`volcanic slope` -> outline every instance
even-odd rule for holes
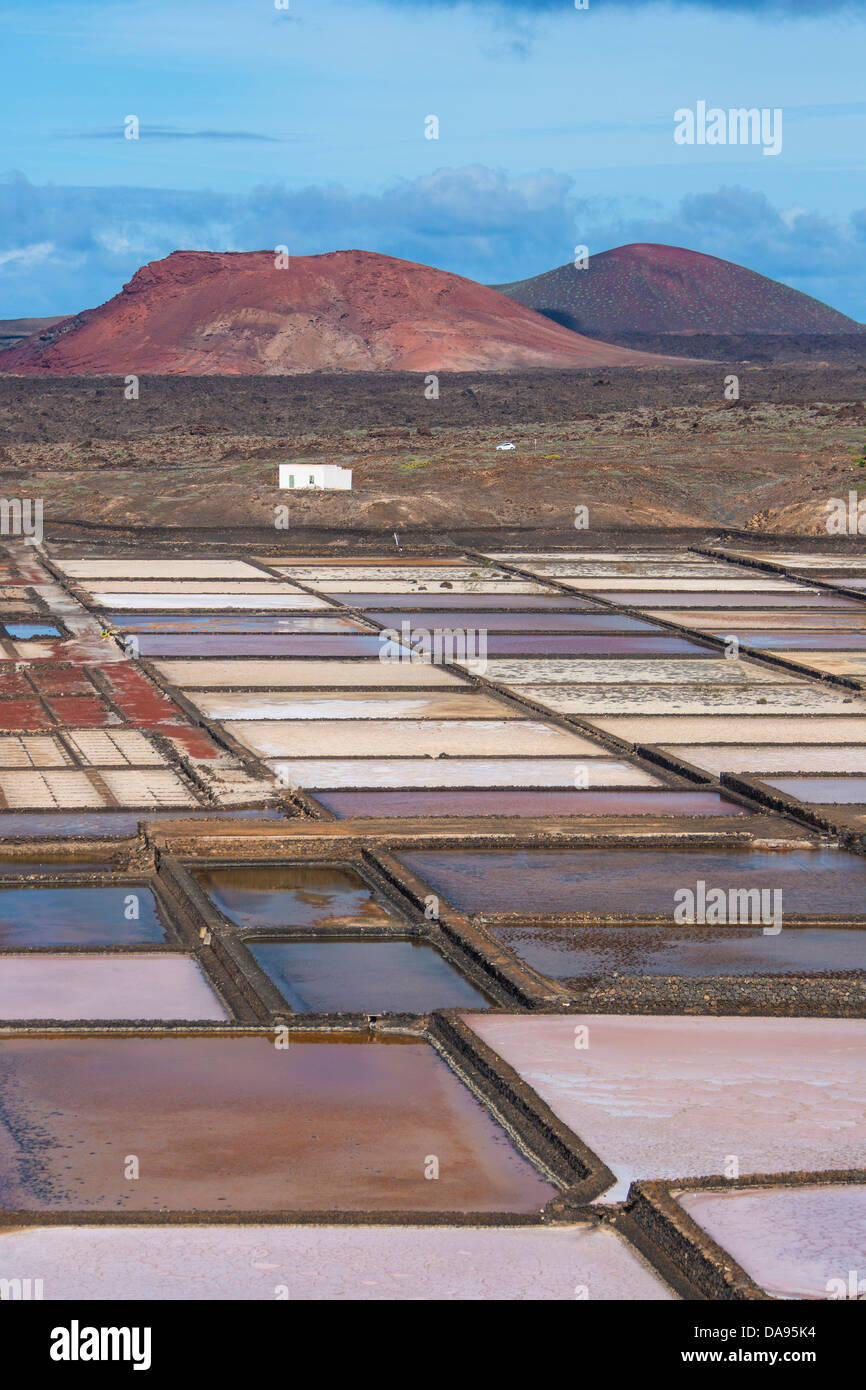
[[[55,325],[64,321],[64,316],[55,316],[51,317],[43,317],[8,319],[0,319],[0,351],[19,345],[23,340],[32,335],[46,332]]]
[[[487,287],[441,270],[373,253],[352,250],[290,259],[287,267],[278,269],[272,252],[230,253],[179,251],[141,268],[119,294],[101,306],[64,320],[48,333],[0,354],[0,372],[16,374],[292,374],[316,371],[459,371],[659,364],[663,359],[582,338]]]
[[[686,249],[656,244],[631,244],[592,256],[585,270],[569,264],[528,279],[497,287],[503,294],[581,334],[652,333],[791,333],[795,334],[856,333],[862,328],[860,324],[812,297],[730,262]]]

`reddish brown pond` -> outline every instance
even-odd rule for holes
[[[293,1211],[539,1211],[556,1193],[426,1042],[400,1039],[363,1040],[337,1035],[308,1035],[281,1051],[266,1037],[63,1038],[12,1038],[3,1043],[5,1062],[0,1078],[0,1205],[6,1209],[65,1211]],[[424,1178],[432,1155],[438,1162],[438,1180]],[[139,1178],[125,1177],[130,1156],[137,1157]]]
[[[376,899],[371,888],[351,869],[317,865],[290,865],[241,866],[196,869],[196,878],[224,914],[241,926],[255,927],[306,926],[333,925],[345,920],[391,921],[390,915]]]

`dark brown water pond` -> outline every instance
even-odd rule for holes
[[[263,866],[203,868],[196,870],[196,878],[221,911],[240,926],[251,927],[307,926],[335,925],[344,920],[390,921],[390,915],[377,900],[371,888],[353,870],[319,865],[267,865]]]

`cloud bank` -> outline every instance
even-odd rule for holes
[[[359,247],[426,263],[488,283],[502,283],[536,274],[572,260],[574,246],[585,243],[593,254],[627,242],[648,241],[679,245],[732,260],[821,298],[854,318],[866,321],[866,205],[846,220],[830,219],[806,207],[776,208],[760,193],[733,186],[685,197],[672,208],[633,201],[583,198],[571,177],[550,170],[514,178],[482,166],[442,170],[411,181],[401,181],[378,195],[352,193],[337,185],[291,190],[279,185],[261,186],[244,195],[150,190],[36,186],[19,172],[0,180],[0,317],[72,313],[105,301],[144,263],[179,249],[254,250],[286,245],[297,255]]]

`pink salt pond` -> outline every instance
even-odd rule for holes
[[[554,816],[744,816],[752,813],[715,792],[604,790],[511,790],[431,789],[412,791],[318,791],[315,798],[340,819],[358,817],[385,817],[408,818],[447,816],[517,817]]]
[[[737,1155],[741,1175],[860,1167],[866,1147],[866,1019],[616,1016],[533,1016],[473,1014],[466,1019],[474,1031],[527,1082],[616,1175],[616,1186],[605,1195],[605,1201],[623,1200],[633,1180],[724,1175],[729,1155]]]
[[[790,1185],[726,1191],[694,1191],[675,1194],[680,1207],[772,1297],[783,1299],[862,1299],[866,1293],[866,1184]]]
[[[274,1300],[277,1293],[291,1300],[401,1301],[482,1300],[573,1301],[581,1285],[591,1300],[670,1300],[674,1295],[611,1226],[341,1226],[257,1225],[22,1227],[0,1230],[0,1278],[22,1269],[44,1270],[45,1300]]]
[[[180,955],[142,955],[52,954],[42,952],[25,955],[0,955],[0,1020],[46,1020],[122,1019],[227,1021],[230,1015],[195,961]]]
[[[138,639],[141,656],[174,657],[178,656],[197,657],[267,657],[271,656],[336,658],[377,657],[382,645],[378,634],[348,633],[299,634],[289,633],[154,633],[141,635]]]
[[[107,621],[127,632],[141,633],[191,633],[195,634],[244,633],[329,633],[333,634],[370,631],[370,629],[348,617],[306,613],[294,615],[227,613],[209,613],[202,615],[176,614],[108,615]]]
[[[866,777],[862,776],[834,777],[804,776],[762,778],[766,785],[796,798],[803,802],[821,804],[866,804]]]

